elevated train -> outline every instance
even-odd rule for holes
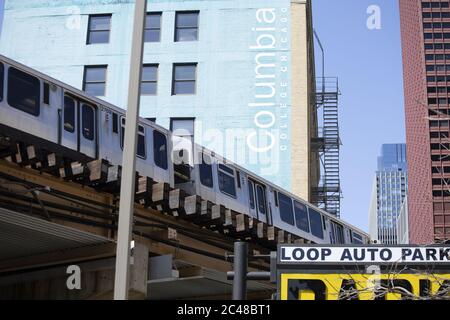
[[[188,150],[179,147],[183,143],[177,143],[177,137],[167,130],[148,120],[141,118],[138,127],[138,143],[136,169],[139,174],[184,190],[189,194],[196,194],[207,200],[252,217],[318,244],[364,244],[370,242],[367,234],[243,168],[196,144]],[[5,57],[0,55],[0,135],[14,137],[34,144],[43,146],[50,151],[63,153],[77,161],[89,161],[97,159],[104,159],[115,165],[121,165],[125,127],[125,111],[108,103]],[[172,160],[181,157],[186,160],[174,164]]]

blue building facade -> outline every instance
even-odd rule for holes
[[[407,172],[406,149],[406,144],[384,144],[381,149],[381,155],[378,159],[378,166],[374,180],[373,189],[370,212],[370,233],[372,239],[378,239],[381,243],[388,244],[397,244],[399,240],[397,232],[397,224],[407,193]]]
[[[312,36],[311,3],[305,0],[149,0],[148,7],[147,38],[144,55],[143,95],[141,99],[141,116],[154,119],[157,123],[167,128],[181,128],[198,143],[214,151],[297,194],[310,201],[312,187],[317,185],[319,178],[318,156],[310,148],[310,141],[317,133],[317,119],[314,102],[314,56]],[[119,107],[126,108],[134,4],[133,0],[61,0],[57,1],[39,0],[6,0],[3,27],[0,42],[0,53],[78,88],[86,90]]]

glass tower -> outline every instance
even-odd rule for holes
[[[383,244],[397,244],[397,220],[401,210],[403,202],[407,193],[407,173],[406,150],[406,144],[384,144],[381,149],[381,155],[378,159],[378,165],[373,187],[372,202],[370,213],[370,231],[372,239],[376,239]]]

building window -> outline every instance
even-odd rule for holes
[[[102,44],[109,43],[110,34],[111,20],[112,14],[108,14],[106,15],[93,15],[89,16],[88,35],[87,44]]]
[[[161,21],[162,13],[160,12],[151,12],[153,13],[148,13],[146,17],[145,38],[145,42],[160,42],[161,30]]]
[[[193,118],[171,118],[171,121],[170,128],[174,135],[178,137],[182,137],[189,140],[193,142],[194,133],[195,127],[195,119]]]
[[[197,63],[191,63],[189,64],[174,64],[173,71],[173,76],[172,95],[195,94],[196,92],[196,83]]]
[[[142,77],[141,90],[141,94],[144,95],[156,95],[157,93],[157,87],[158,69],[158,65],[156,64],[148,64],[143,66]]]
[[[106,90],[106,85],[107,65],[103,66],[85,66],[84,77],[83,90],[88,94],[94,96],[105,96]]]
[[[35,116],[39,116],[40,112],[40,83],[39,79],[10,66],[8,76],[8,104],[12,107]]]
[[[194,11],[190,12],[176,12],[176,19],[175,26],[176,24],[175,37],[175,42],[190,41],[198,41],[198,33],[199,25],[198,27],[199,17],[199,11]]]
[[[234,170],[224,165],[220,164],[219,167],[218,173],[219,183],[219,188],[221,192],[230,196],[235,197],[236,197],[236,190],[235,181]]]

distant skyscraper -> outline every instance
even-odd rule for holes
[[[397,219],[397,244],[408,244],[410,243],[409,238],[409,231],[408,200],[408,194],[404,199],[403,203],[399,216]]]
[[[403,51],[405,110],[409,184],[408,189],[409,232],[411,244],[428,244],[450,239],[450,189],[448,185],[449,181],[450,165],[449,123],[448,116],[450,109],[450,8],[449,1],[400,0],[401,31]]]
[[[385,244],[397,244],[397,222],[407,191],[407,173],[406,150],[406,144],[383,144],[381,151],[381,155],[378,159],[378,167],[374,181],[373,190],[369,215],[370,217],[370,230],[371,238]]]

